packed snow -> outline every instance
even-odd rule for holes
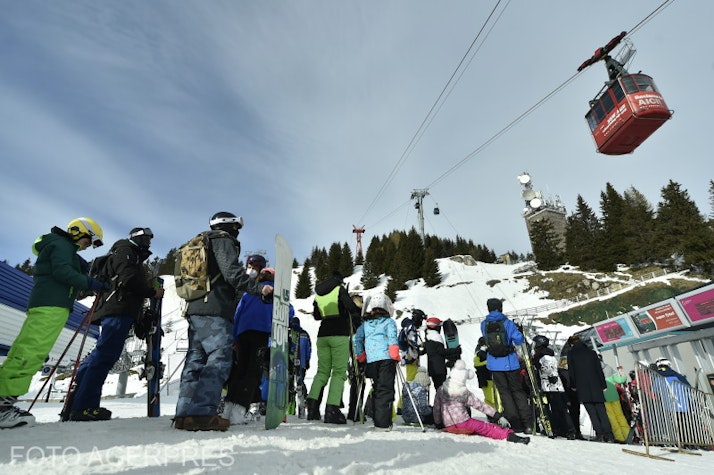
[[[113,412],[113,420],[100,422],[57,422],[61,404],[56,398],[45,403],[41,397],[32,410],[38,425],[0,431],[0,474],[112,474],[116,473],[193,474],[217,472],[272,474],[486,473],[493,474],[533,473],[544,474],[581,473],[595,474],[626,473],[669,474],[673,472],[699,474],[710,473],[714,463],[714,452],[672,453],[663,448],[651,447],[649,453],[669,460],[639,456],[646,453],[645,447],[549,438],[535,434],[527,446],[475,436],[454,435],[428,428],[423,433],[420,428],[402,425],[399,415],[391,432],[375,431],[369,419],[363,424],[332,425],[291,416],[275,430],[266,431],[262,421],[247,425],[233,426],[226,432],[190,432],[177,430],[171,427],[185,347],[186,323],[181,317],[180,301],[172,290],[169,276],[163,310],[166,333],[163,342],[166,379],[161,394],[161,418],[146,418],[145,381],[130,375],[127,392],[136,396],[121,399],[107,398],[101,404]],[[441,258],[442,284],[433,289],[415,281],[407,291],[400,292],[395,305],[399,319],[405,310],[421,307],[428,315],[462,322],[459,327],[464,359],[470,362],[479,333],[478,323],[485,312],[485,301],[490,297],[504,298],[504,313],[554,302],[538,292],[527,291],[526,281],[517,277],[520,266],[464,262]],[[312,298],[292,302],[302,323],[315,341],[318,325],[311,317]],[[42,384],[38,376],[31,392],[23,398],[20,407],[27,408]],[[103,394],[108,397],[116,392],[117,375],[109,375]],[[352,291],[361,291],[360,273],[345,279]],[[564,338],[579,329],[572,327],[547,327]],[[581,427],[585,435],[591,433],[586,411],[582,410]],[[317,364],[315,350],[307,382],[309,386]],[[478,395],[482,394],[474,380],[469,381],[469,388]],[[293,278],[294,286],[300,271],[296,268]],[[626,453],[625,448],[639,454]]]

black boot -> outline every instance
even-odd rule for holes
[[[333,405],[326,405],[325,412],[324,422],[334,424],[346,424],[346,418],[337,406]]]
[[[521,443],[526,445],[530,442],[530,438],[528,437],[523,437],[519,436],[514,432],[513,432],[508,435],[507,440],[507,441],[515,443]]]
[[[321,416],[319,412],[319,404],[317,400],[308,398],[306,400],[307,416],[307,420],[320,420]]]

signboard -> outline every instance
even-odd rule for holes
[[[639,337],[638,333],[634,326],[633,321],[626,316],[628,315],[624,315],[593,324],[602,343],[606,345],[612,343],[621,343]]]
[[[694,325],[711,322],[714,318],[714,284],[710,284],[674,297],[678,301],[686,316],[691,322]]]
[[[628,314],[632,322],[641,336],[647,336],[658,333],[675,330],[689,326],[684,313],[674,299],[669,299],[643,308]]]

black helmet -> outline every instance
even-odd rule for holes
[[[412,310],[412,318],[413,324],[415,328],[419,328],[424,320],[427,316],[426,315],[422,310],[417,308]]]
[[[243,218],[232,213],[228,212],[218,212],[213,215],[209,221],[210,228],[213,230],[222,230],[230,234],[235,237],[237,237],[241,228],[244,226]]]
[[[533,339],[533,344],[535,349],[548,347],[549,343],[549,339],[545,336],[541,335],[536,335]]]
[[[153,237],[153,233],[149,227],[145,228],[135,227],[130,231],[129,235],[129,239],[135,243],[138,247],[145,249],[149,249],[151,241]]]

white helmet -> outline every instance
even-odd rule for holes
[[[655,362],[656,366],[659,367],[665,366],[667,367],[671,367],[671,363],[670,360],[664,357],[659,357]]]
[[[378,293],[380,294],[373,295],[367,300],[366,305],[365,313],[368,314],[372,313],[376,309],[381,309],[385,311],[392,317],[394,313],[394,309],[393,304],[391,300],[387,295],[383,293]]]

